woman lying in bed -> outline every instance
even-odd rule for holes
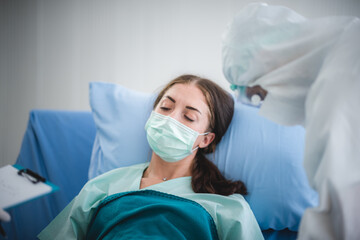
[[[209,80],[190,75],[183,75],[170,82],[160,93],[155,101],[153,110],[145,126],[148,141],[152,151],[151,162],[112,170],[88,182],[72,201],[39,235],[40,239],[156,239],[263,239],[261,231],[249,206],[243,197],[247,192],[245,185],[240,181],[235,182],[225,179],[216,166],[207,159],[205,154],[213,152],[230,124],[234,110],[233,98],[217,85]]]

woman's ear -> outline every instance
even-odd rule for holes
[[[199,147],[200,148],[206,148],[215,138],[215,133],[209,132],[211,133],[207,133],[209,134],[203,136],[203,140],[200,142]]]

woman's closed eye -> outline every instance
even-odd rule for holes
[[[161,110],[168,111],[171,109],[167,107],[160,107]]]
[[[193,122],[194,122],[194,120],[185,115],[184,116],[188,121]]]
[[[194,119],[193,118],[186,115],[184,115],[184,117],[187,121],[194,122]],[[162,107],[159,108],[163,111],[170,111],[171,109],[172,108],[162,106]]]

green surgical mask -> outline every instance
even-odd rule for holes
[[[201,134],[179,122],[173,118],[152,111],[152,112],[145,126],[145,129],[147,133],[147,139],[149,144],[152,149],[159,157],[168,162],[176,162],[183,159],[188,156],[199,147],[192,149],[194,143],[199,135],[207,135],[209,132]]]

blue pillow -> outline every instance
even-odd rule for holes
[[[317,205],[317,194],[309,187],[302,163],[305,133],[303,127],[283,127],[267,120],[257,114],[258,109],[243,105],[236,102],[234,116],[227,132],[218,146],[215,154],[209,154],[208,158],[212,159],[226,177],[235,180],[242,180],[247,186],[249,193],[246,197],[262,230],[272,228],[278,230],[287,228],[296,231],[305,208]],[[90,103],[97,130],[89,171],[89,179],[115,168],[132,165],[150,160],[151,150],[147,142],[144,127],[152,109],[155,95],[142,93],[128,89],[116,84],[108,83],[92,82],[90,86]]]
[[[100,82],[91,82],[89,90],[91,108],[96,127],[96,135],[92,152],[89,170],[89,179],[90,179],[115,168],[131,165],[144,162],[150,159],[151,150],[147,142],[146,135],[144,128],[147,119],[151,112],[154,99],[148,94],[138,92],[129,90],[117,84]]]

